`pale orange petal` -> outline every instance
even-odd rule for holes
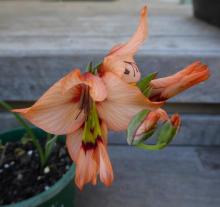
[[[144,121],[140,126],[137,131],[136,134],[137,137],[134,139],[138,139],[140,135],[151,130],[155,127],[157,123],[160,118],[158,114],[154,111],[151,111],[147,116]]]
[[[32,123],[38,127],[50,133],[55,134],[69,134],[77,129],[81,126],[85,119],[85,115],[83,111],[80,113],[79,105],[78,94],[78,88],[73,88],[63,93],[63,87],[62,83],[63,79],[62,79],[57,82],[47,91],[43,95],[32,107],[25,109],[16,109],[12,111],[20,113]]]
[[[111,49],[109,54],[105,57],[103,63],[101,67],[101,71],[104,72],[109,71],[114,73],[120,77],[125,81],[129,83],[136,82],[140,80],[141,75],[139,70],[134,60],[134,56],[138,50],[139,48],[146,38],[147,34],[147,7],[145,7],[141,10],[140,17],[140,21],[137,29],[135,33],[129,41],[125,44],[119,44],[115,46]]]
[[[105,122],[109,128],[116,131],[125,130],[127,127],[132,117],[136,114],[143,109],[155,110],[156,109],[163,105],[163,102],[159,102],[155,103],[150,101],[145,97],[143,95],[137,87],[129,84],[121,80],[118,76],[111,73],[107,73],[103,76],[103,80],[106,86],[108,93],[107,99],[102,102],[97,103],[97,108],[99,115]]]
[[[152,80],[151,82],[152,92],[150,98],[152,100],[165,100],[172,97],[185,90],[199,83],[208,79],[210,75],[210,73],[208,67],[200,62],[199,63],[198,61],[194,63],[186,67],[186,68],[179,72],[171,76],[166,77]]]
[[[73,71],[63,78],[62,83],[63,87],[65,92],[77,85],[80,84],[84,84],[89,86],[90,88],[90,94],[94,101],[101,101],[105,99],[107,95],[107,92],[104,84],[101,78],[92,74],[88,72],[81,75],[79,69],[75,69],[77,70],[73,70]]]
[[[134,55],[142,44],[146,38],[147,36],[147,17],[148,13],[146,5],[145,7],[143,7],[140,13],[140,19],[138,27],[136,31],[132,37],[128,42],[127,44],[126,44],[122,47],[115,49],[115,51],[110,54],[113,55],[121,56],[130,55]]]
[[[112,183],[114,178],[112,166],[107,151],[106,147],[104,146],[102,142],[98,142],[98,146],[100,159],[100,179],[106,186],[110,186]]]
[[[77,159],[79,154],[80,149],[82,142],[82,138],[83,130],[81,129],[80,129],[76,130],[76,131],[72,133],[67,135],[66,140],[66,144],[68,152],[71,158],[75,163]]]
[[[102,139],[104,144],[107,145],[108,139],[108,129],[106,124],[103,120],[101,123],[101,127]]]
[[[76,169],[75,182],[79,189],[82,190],[84,185],[90,182],[94,182],[94,177],[97,176],[97,172],[98,168],[96,161],[94,159],[94,151],[93,149],[84,151],[83,147],[82,149],[81,147],[79,154],[76,164]]]
[[[169,117],[167,113],[164,109],[160,108],[156,110],[155,111],[159,117],[159,120],[162,121],[166,121],[170,118]]]
[[[89,85],[90,87],[90,96],[94,99],[92,100],[98,101],[102,101],[107,97],[107,93],[106,88],[104,84],[104,83],[100,77],[92,75],[91,73],[86,73],[85,76],[85,83]]]

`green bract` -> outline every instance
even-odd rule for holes
[[[141,111],[135,115],[129,124],[127,131],[127,142],[129,145],[133,145],[137,142],[134,140],[137,130],[144,121],[147,116],[148,115],[150,111],[148,110],[143,110]],[[137,140],[140,140],[143,138],[141,136],[140,139]]]
[[[138,87],[144,95],[144,96],[148,97],[149,96],[151,91],[150,82],[151,80],[155,79],[155,78],[157,75],[157,73],[152,73],[150,74],[139,81],[137,84]]]

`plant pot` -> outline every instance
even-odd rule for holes
[[[205,21],[209,23],[220,27],[220,1],[218,0],[193,0],[193,4],[194,14],[195,17]]]
[[[4,205],[0,207],[56,207],[73,207],[74,191],[73,179],[75,171],[74,165],[72,165],[70,169],[63,175],[61,179],[56,182],[56,184],[55,184],[46,191],[44,191],[30,198],[20,202],[14,204]],[[19,140],[24,134],[25,130],[21,128],[13,130],[0,134],[0,140],[1,140],[3,144],[10,141],[11,142]],[[44,136],[45,132],[37,128],[33,128],[34,132],[38,138]],[[63,138],[62,138],[58,141],[62,141]]]

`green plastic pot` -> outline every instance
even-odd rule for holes
[[[74,197],[74,188],[73,179],[75,172],[75,168],[73,164],[70,169],[66,172],[60,180],[46,191],[44,191],[39,194],[35,196],[20,202],[13,204],[1,206],[2,207],[73,207]],[[25,130],[21,128],[5,132],[0,134],[0,141],[1,139],[3,144],[10,141],[11,142],[19,140],[24,134]],[[37,128],[33,128],[34,133],[35,133],[38,138],[42,138],[45,134],[45,132]],[[62,137],[59,141],[63,141]]]

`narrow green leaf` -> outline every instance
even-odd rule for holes
[[[140,144],[135,145],[136,147],[146,150],[159,150],[164,148],[166,144],[159,144],[153,145],[149,145],[142,143],[138,143]]]
[[[90,73],[94,72],[92,70],[93,67],[91,66],[93,65],[92,62],[89,62],[89,63],[86,68],[87,73],[88,72],[92,72]]]
[[[137,130],[143,122],[150,111],[145,109],[146,110],[143,110],[136,114],[132,119],[129,124],[127,131],[127,143],[130,145],[132,145],[134,140],[135,135]]]
[[[59,136],[57,135],[55,136],[48,141],[47,142],[45,146],[45,158],[44,165],[47,163],[48,159],[50,156],[52,152],[52,150]]]
[[[12,108],[10,105],[5,102],[0,100],[0,105],[4,108],[13,114],[16,119],[25,130],[32,140],[32,141],[36,148],[39,154],[41,162],[41,164],[44,163],[44,155],[43,150],[39,142],[31,128],[30,128],[19,114],[12,112],[11,112]]]
[[[156,77],[157,73],[152,73],[142,79],[137,83],[137,85],[142,92],[143,92],[148,88],[149,88],[150,81],[154,79]]]

